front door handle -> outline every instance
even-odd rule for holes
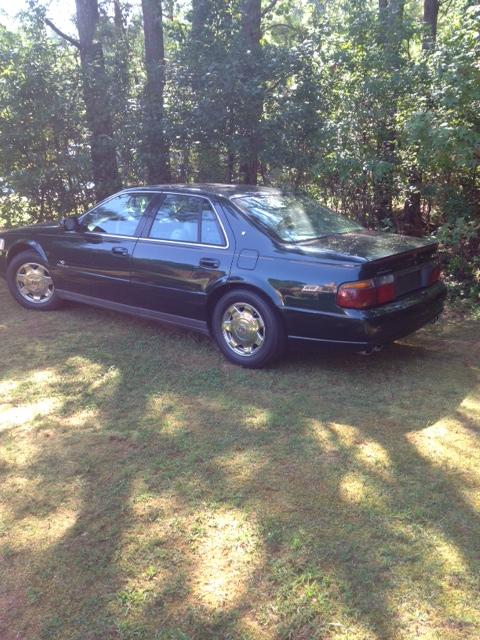
[[[113,253],[118,255],[127,256],[129,253],[128,249],[125,247],[113,247],[112,250]]]
[[[204,268],[209,269],[217,269],[220,265],[220,264],[219,260],[211,258],[203,258],[199,260],[199,265]]]

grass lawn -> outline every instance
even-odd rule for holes
[[[76,304],[54,313],[32,313],[12,302],[2,281],[0,291],[0,640],[268,640],[480,639],[480,321],[453,317],[369,358],[353,355],[295,352],[271,371],[247,371],[227,364],[206,338]]]

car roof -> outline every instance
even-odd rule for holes
[[[158,191],[160,192],[169,191],[195,195],[204,195],[209,196],[216,195],[230,198],[235,196],[257,194],[269,194],[280,193],[279,189],[263,186],[240,184],[202,183],[191,183],[189,184],[172,184],[154,185],[131,187],[123,190],[122,192],[153,191]]]

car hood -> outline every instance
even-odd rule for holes
[[[297,250],[306,255],[322,257],[333,254],[337,257],[348,258],[360,262],[368,262],[383,259],[392,256],[428,247],[434,247],[437,243],[428,239],[411,237],[388,233],[383,233],[366,230],[362,231],[331,235],[296,245]]]

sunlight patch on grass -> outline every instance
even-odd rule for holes
[[[43,418],[54,413],[60,404],[60,399],[52,397],[48,397],[27,404],[19,405],[5,404],[0,406],[0,432],[21,426],[23,431],[33,426],[36,420]]]
[[[32,371],[29,375],[25,375],[19,378],[11,379],[0,381],[0,398],[5,401],[14,398],[17,393],[28,393],[33,394],[45,389],[45,385],[49,386],[55,383],[58,379],[58,372],[54,369],[49,368],[47,369],[41,369]]]
[[[82,428],[87,429],[89,428],[97,430],[101,428],[101,426],[98,422],[98,410],[91,407],[87,408],[81,409],[69,415],[56,420],[65,428],[66,427],[70,429],[75,430]]]
[[[446,469],[456,478],[457,489],[468,503],[475,509],[480,508],[480,455],[479,442],[477,433],[466,426],[464,421],[460,418],[449,416],[438,421],[434,424],[420,431],[407,434],[407,438],[415,447],[418,452],[434,467]]]
[[[271,420],[271,413],[270,411],[253,406],[247,408],[247,414],[244,419],[244,423],[247,428],[255,430],[262,430],[266,429],[269,425]]]
[[[87,383],[90,390],[97,392],[107,386],[109,391],[113,391],[111,385],[115,386],[119,381],[120,375],[118,368],[113,366],[107,367],[94,362],[89,358],[81,356],[69,357],[66,363],[66,370],[79,382]]]
[[[356,459],[367,468],[370,468],[377,471],[380,470],[385,470],[392,466],[390,456],[386,449],[379,443],[373,440],[365,439],[358,443],[356,451]]]
[[[204,605],[212,609],[219,609],[231,606],[248,590],[249,581],[262,560],[263,549],[259,532],[255,524],[247,519],[240,510],[224,510],[214,513],[205,513],[202,535],[198,539],[195,550],[196,565],[191,578],[193,593]]]
[[[339,489],[339,494],[342,500],[348,503],[358,504],[364,501],[367,495],[367,490],[364,479],[356,473],[348,473],[342,478]]]
[[[339,448],[339,441],[336,434],[331,428],[330,422],[326,424],[316,419],[311,419],[306,425],[310,434],[318,445],[321,451],[325,454],[338,452]]]
[[[438,530],[438,527],[425,527],[425,534],[429,541],[435,548],[435,552],[437,555],[437,561],[443,565],[444,575],[447,576],[457,572],[464,572],[468,574],[469,570],[467,560],[458,548],[445,534]]]
[[[180,399],[172,394],[167,393],[160,395],[156,395],[149,398],[142,420],[144,426],[166,434],[173,435],[186,428],[186,423],[184,418],[180,411],[181,408],[185,409],[185,399]]]
[[[480,397],[477,395],[468,395],[462,402],[459,407],[459,411],[465,415],[468,418],[476,423],[480,431]]]
[[[344,424],[336,422],[330,422],[328,426],[335,435],[339,442],[344,446],[353,447],[358,443],[363,441],[363,435],[360,429],[354,426],[348,424]]]

